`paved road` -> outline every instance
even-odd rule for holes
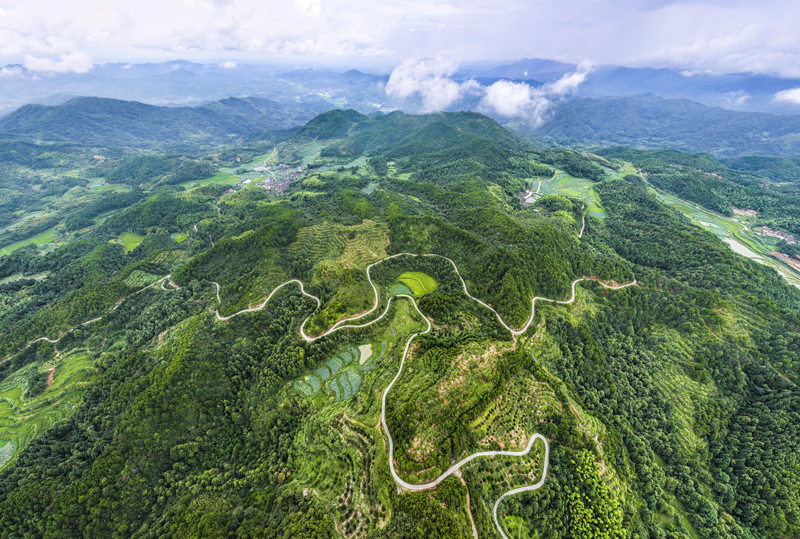
[[[585,277],[573,281],[571,285],[572,295],[569,300],[557,300],[535,296],[531,302],[531,315],[523,327],[518,331],[508,326],[496,310],[491,306],[469,294],[466,284],[455,263],[450,259],[441,255],[427,254],[398,253],[369,265],[367,269],[368,280],[374,291],[374,306],[364,313],[338,322],[327,331],[315,337],[308,336],[303,329],[313,313],[302,322],[300,330],[302,338],[310,343],[341,329],[366,327],[379,321],[388,313],[392,300],[399,298],[408,299],[417,312],[427,325],[426,330],[411,335],[406,343],[398,371],[382,395],[381,423],[389,441],[389,459],[390,471],[395,483],[407,490],[418,491],[433,488],[472,460],[483,457],[506,456],[522,457],[530,453],[536,440],[541,440],[545,448],[545,456],[542,476],[536,484],[511,490],[501,495],[496,502],[493,509],[493,516],[496,527],[503,538],[508,539],[501,526],[497,516],[499,504],[505,497],[540,488],[546,480],[549,458],[549,443],[545,437],[537,433],[532,436],[526,448],[521,451],[487,451],[474,453],[453,465],[433,481],[422,484],[412,484],[405,481],[398,475],[394,465],[394,444],[386,419],[386,402],[389,392],[402,374],[404,363],[413,340],[420,335],[429,333],[433,327],[430,322],[419,309],[413,297],[406,295],[398,295],[389,299],[385,309],[377,319],[361,324],[352,324],[348,323],[368,316],[379,308],[379,292],[371,277],[371,268],[393,258],[404,256],[434,256],[443,258],[451,263],[461,282],[465,294],[469,297],[494,313],[502,325],[514,336],[524,333],[535,318],[535,305],[537,300],[563,304],[573,303],[576,299],[576,287],[579,282],[596,279]],[[317,301],[317,310],[321,305],[320,299],[306,292],[300,280],[290,280],[280,285],[259,305],[253,308],[244,309],[227,317],[222,317],[217,310],[216,315],[219,320],[228,320],[240,314],[262,310],[277,290],[291,283],[298,283],[303,294]],[[621,285],[610,285],[597,281],[606,288],[618,290],[638,283],[635,281]],[[219,285],[214,283],[217,287],[217,297],[219,302]]]
[[[398,253],[371,264],[367,268],[368,280],[374,291],[374,306],[364,313],[339,321],[322,334],[312,337],[306,334],[304,328],[306,323],[321,306],[321,302],[319,298],[305,291],[303,283],[296,279],[289,280],[276,287],[262,303],[254,307],[241,310],[228,316],[220,315],[218,307],[215,312],[216,318],[221,321],[226,321],[243,314],[262,310],[278,290],[290,284],[297,283],[302,294],[315,300],[317,304],[315,311],[305,318],[300,327],[301,337],[308,342],[313,342],[344,328],[360,328],[369,326],[381,320],[388,312],[392,301],[398,298],[407,299],[427,325],[426,330],[411,335],[406,343],[398,371],[382,395],[381,423],[389,441],[389,457],[390,471],[395,483],[407,490],[418,491],[433,488],[472,460],[483,457],[506,456],[522,457],[530,453],[537,439],[543,442],[545,449],[545,456],[542,476],[536,484],[511,490],[501,495],[494,505],[493,514],[496,527],[504,539],[508,539],[499,522],[497,515],[499,504],[505,497],[540,488],[546,480],[549,458],[549,443],[545,437],[537,433],[532,436],[526,448],[521,451],[486,451],[474,453],[453,465],[433,481],[422,484],[411,484],[401,479],[395,469],[393,456],[394,443],[386,421],[386,400],[390,391],[402,374],[404,363],[413,340],[420,335],[429,333],[433,327],[430,322],[419,309],[413,297],[408,295],[399,295],[389,298],[385,309],[376,319],[360,324],[351,323],[368,316],[379,308],[379,293],[377,287],[371,278],[371,268],[393,258],[404,256],[440,257],[450,262],[461,282],[464,292],[467,296],[493,312],[502,325],[514,336],[524,333],[535,318],[535,305],[537,300],[561,304],[570,304],[576,300],[576,285],[581,281],[597,279],[586,277],[574,280],[571,285],[572,295],[569,300],[557,300],[541,297],[534,297],[531,301],[531,315],[521,329],[514,329],[507,325],[500,315],[493,307],[471,295],[455,263],[447,257],[435,254],[426,254]],[[160,283],[163,290],[164,284],[168,283],[177,289],[181,288],[172,281],[170,274],[133,294],[137,294]],[[597,281],[606,288],[617,290],[637,284],[635,281],[621,285],[610,285]],[[55,341],[45,336],[28,343],[26,347],[44,339],[54,344],[65,334],[61,334]],[[215,285],[218,303],[221,307],[220,286],[217,282],[208,281]],[[101,319],[102,317],[82,323],[84,325]],[[124,298],[114,306],[113,311],[124,299]]]

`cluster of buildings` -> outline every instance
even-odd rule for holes
[[[540,197],[541,199],[542,194],[535,192],[533,186],[531,188],[521,193],[515,194],[520,200],[523,206],[527,206],[536,202]]]
[[[793,236],[785,232],[774,230],[766,226],[762,226],[760,235],[765,236],[776,237],[785,241],[787,244],[792,245],[797,244],[798,240]]]

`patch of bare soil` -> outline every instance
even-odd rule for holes
[[[800,271],[800,260],[783,253],[779,252],[770,252],[771,255],[780,257],[784,261],[793,267],[795,270]]]

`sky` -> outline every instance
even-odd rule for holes
[[[417,0],[381,0],[377,2],[341,0],[0,0],[0,64],[20,64],[36,72],[87,72],[97,63],[124,61],[158,61],[180,58],[199,61],[262,61],[333,62],[395,66],[411,58],[442,58],[461,63],[492,59],[550,58],[572,63],[613,64],[635,67],[676,67],[691,73],[753,72],[800,78],[800,3],[786,0],[692,0],[461,0],[457,2]]]

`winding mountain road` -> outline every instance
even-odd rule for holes
[[[584,277],[571,282],[572,297],[568,300],[557,300],[541,297],[534,297],[531,301],[531,315],[521,329],[515,330],[507,324],[493,307],[469,294],[466,284],[455,263],[446,256],[434,254],[426,254],[398,253],[369,265],[367,269],[368,280],[374,291],[374,304],[371,309],[359,315],[339,321],[327,331],[315,337],[308,336],[304,330],[304,326],[314,313],[310,314],[302,323],[300,329],[302,338],[308,342],[312,342],[341,329],[366,327],[379,321],[388,313],[392,300],[396,298],[408,299],[417,312],[428,326],[424,331],[412,334],[407,340],[397,373],[382,394],[380,421],[389,442],[389,462],[391,475],[396,484],[409,491],[420,491],[433,488],[472,460],[483,457],[506,456],[521,457],[530,453],[536,440],[541,440],[545,448],[545,455],[542,476],[536,484],[510,490],[502,494],[495,503],[493,510],[494,522],[503,539],[508,539],[501,526],[497,515],[500,502],[506,497],[540,488],[546,480],[549,458],[549,442],[545,437],[537,433],[532,436],[526,448],[521,451],[486,451],[474,453],[453,465],[433,481],[422,484],[412,484],[405,481],[398,475],[394,463],[394,444],[386,419],[386,402],[389,392],[400,377],[411,345],[415,338],[431,331],[432,325],[420,310],[412,296],[402,294],[389,298],[385,310],[374,320],[361,324],[347,324],[371,314],[379,308],[379,293],[377,287],[371,278],[370,270],[375,266],[391,259],[402,256],[423,256],[444,258],[452,265],[461,282],[464,292],[467,296],[493,312],[501,324],[515,337],[527,331],[535,316],[535,305],[537,300],[561,304],[572,304],[576,299],[576,287],[579,282],[592,279],[608,289],[617,290],[638,284],[636,280],[622,285],[608,285],[594,278]],[[297,283],[300,287],[301,293],[315,300],[319,309],[321,305],[320,299],[306,292],[301,281],[294,279],[281,284],[259,305],[253,308],[244,309],[226,317],[220,316],[218,309],[215,314],[218,320],[228,320],[238,315],[263,309],[278,289],[291,283]],[[219,285],[215,281],[217,296],[219,301]]]
[[[360,324],[351,323],[368,316],[379,308],[380,298],[378,289],[371,277],[371,269],[377,265],[401,256],[418,257],[439,257],[448,261],[452,266],[461,283],[465,295],[493,312],[503,327],[509,331],[514,338],[527,330],[535,317],[536,300],[560,304],[572,304],[577,298],[576,286],[580,282],[592,279],[608,289],[617,290],[638,284],[636,280],[622,285],[608,285],[592,277],[584,277],[574,280],[571,285],[572,294],[570,300],[558,300],[535,296],[531,301],[531,314],[521,329],[515,329],[508,325],[493,307],[470,294],[465,282],[453,260],[442,255],[430,254],[397,253],[367,266],[367,276],[374,293],[374,306],[362,314],[341,320],[321,334],[313,337],[306,334],[304,327],[308,321],[321,306],[321,299],[305,291],[302,281],[295,279],[289,280],[277,286],[264,301],[255,307],[243,309],[228,316],[222,316],[219,312],[219,306],[215,312],[216,319],[226,321],[240,315],[262,310],[279,289],[294,283],[298,284],[302,294],[314,300],[317,304],[315,310],[304,319],[300,327],[301,337],[308,342],[313,342],[342,329],[367,327],[377,322],[386,316],[393,300],[397,298],[407,299],[427,325],[425,330],[411,335],[406,342],[397,373],[382,394],[380,421],[389,442],[389,462],[391,475],[398,486],[409,491],[420,491],[433,488],[474,459],[485,457],[503,456],[522,457],[529,454],[538,438],[544,444],[545,454],[542,476],[536,484],[510,490],[502,494],[495,503],[493,510],[494,522],[503,539],[508,539],[501,526],[497,515],[500,502],[506,497],[523,492],[537,490],[545,483],[549,461],[549,443],[545,437],[537,433],[532,436],[526,448],[520,451],[484,451],[475,453],[450,466],[447,470],[434,480],[423,484],[412,484],[405,481],[398,475],[394,463],[394,443],[386,419],[386,402],[389,393],[402,374],[405,361],[414,338],[431,332],[432,325],[420,310],[412,296],[402,294],[390,297],[383,312],[376,319]],[[163,286],[167,283],[176,289],[181,288],[172,281],[170,274],[137,291],[132,296],[161,283],[162,290],[168,290]],[[63,333],[54,340],[45,336],[29,342],[23,349],[42,339],[55,344],[63,335],[81,325],[85,325],[102,319],[99,317],[74,327]],[[218,304],[221,306],[220,285],[213,281],[207,281],[215,285]],[[126,298],[122,298],[111,310],[115,310]]]

